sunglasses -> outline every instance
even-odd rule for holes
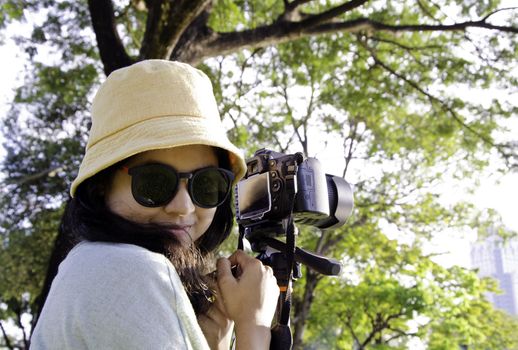
[[[129,168],[124,166],[121,169],[131,176],[131,184],[132,194],[135,200],[141,205],[147,207],[159,207],[164,206],[170,202],[177,193],[181,178],[187,179],[187,187],[190,197],[194,204],[202,208],[213,208],[222,204],[230,193],[232,182],[234,178],[234,174],[230,171],[225,169],[214,167],[209,167],[198,169],[192,172],[179,173],[173,168],[167,165],[159,163],[150,163]]]

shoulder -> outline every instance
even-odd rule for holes
[[[175,298],[176,291],[183,288],[175,269],[169,260],[161,254],[155,253],[138,246],[126,244],[95,242],[83,242],[74,248],[60,266],[56,283],[69,288],[78,289],[82,292],[93,296],[110,298],[122,293],[126,294],[139,293],[142,297],[149,292],[166,294],[170,300]]]
[[[82,242],[72,249],[72,250],[64,261],[63,266],[65,269],[78,264],[85,263],[91,267],[105,268],[104,264],[109,263],[113,263],[121,269],[138,268],[146,268],[149,264],[154,266],[168,264],[169,262],[163,255],[152,252],[144,248],[134,245],[117,243],[95,242]]]
[[[187,339],[184,327],[197,321],[174,267],[164,256],[134,245],[84,242],[74,248],[60,266],[42,313],[37,329],[41,328],[39,334],[44,333],[55,338],[86,342],[88,348],[105,347],[110,344],[119,344],[114,348],[152,348],[161,347],[166,344],[176,344],[172,347],[185,348]],[[181,317],[187,313],[190,317]]]

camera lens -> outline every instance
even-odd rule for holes
[[[349,183],[341,177],[326,174],[326,179],[328,187],[328,191],[330,210],[330,214],[328,218],[317,222],[314,226],[324,229],[338,227],[342,226],[350,215],[352,211],[354,203],[352,189]]]

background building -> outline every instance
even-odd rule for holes
[[[512,240],[505,242],[501,237],[494,235],[490,235],[489,237],[473,244],[471,250],[471,259],[473,268],[479,269],[478,273],[480,277],[491,277],[499,281],[499,286],[503,293],[499,294],[489,293],[488,298],[495,307],[505,311],[512,315],[518,315],[518,240]]]

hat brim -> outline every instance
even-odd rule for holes
[[[226,138],[226,132],[222,128],[221,123],[209,123],[207,119],[194,116],[160,116],[130,126],[104,138],[93,145],[89,146],[81,164],[78,175],[71,185],[70,193],[73,198],[78,187],[82,182],[114,164],[139,153],[152,150],[199,144],[218,147],[228,151],[231,169],[235,175],[234,184],[242,178],[246,171],[246,166],[242,152]]]

